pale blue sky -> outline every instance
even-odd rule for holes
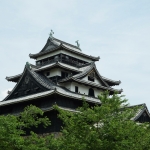
[[[27,61],[34,63],[34,60],[28,58],[29,53],[36,53],[40,51],[45,44],[51,29],[55,32],[54,37],[58,38],[67,42],[74,44],[77,39],[79,40],[82,51],[87,54],[101,57],[100,61],[96,63],[100,74],[106,77],[116,80],[121,80],[122,82],[120,86],[115,88],[121,88],[125,91],[123,93],[129,101],[130,104],[135,104],[146,103],[150,110],[150,101],[149,97],[150,85],[150,66],[149,68],[150,60],[150,0],[92,0],[47,0],[6,0],[0,2],[0,55],[1,57],[0,62],[1,66],[0,81],[0,98],[2,100],[7,90],[13,88],[15,84],[11,82],[6,81],[4,77],[18,74],[22,72]]]

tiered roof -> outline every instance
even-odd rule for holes
[[[23,73],[13,76],[7,77],[5,78],[9,81],[17,82],[16,86],[14,88],[9,95],[5,98],[3,102],[0,103],[0,105],[6,105],[11,103],[11,102],[15,103],[28,100],[37,99],[37,98],[55,94],[62,95],[66,97],[68,97],[80,100],[84,97],[86,100],[95,103],[100,103],[100,101],[95,97],[91,97],[84,94],[78,93],[76,93],[67,89],[66,88],[61,86],[63,82],[64,83],[72,81],[78,83],[84,84],[97,89],[106,90],[110,91],[110,94],[113,94],[115,92],[121,93],[123,89],[115,89],[110,86],[118,85],[122,82],[118,81],[115,81],[104,77],[100,75],[98,71],[94,62],[99,60],[101,58],[87,55],[82,52],[79,47],[54,38],[52,39],[48,38],[47,42],[43,48],[39,53],[35,54],[30,54],[30,58],[32,58],[36,59],[41,56],[49,54],[53,54],[53,52],[58,50],[67,51],[71,52],[73,56],[75,53],[78,60],[77,56],[80,56],[80,59],[84,58],[88,58],[89,62],[81,63],[80,65],[76,65],[74,66],[60,60],[56,60],[51,62],[47,62],[50,64],[45,65],[47,64],[33,65],[31,63],[29,68],[26,64],[26,66]],[[60,68],[74,73],[65,78],[61,79],[58,80],[57,83],[53,83],[48,77],[43,74],[43,72],[51,69],[54,68]],[[31,87],[35,86],[36,88],[40,89],[39,92],[33,92],[34,90],[29,91],[29,90],[25,91],[26,95],[22,95],[20,97],[17,91],[28,84],[24,85],[25,79],[28,74],[32,79],[34,84],[29,86]],[[85,76],[89,76],[87,75],[91,73],[89,72],[94,72],[97,79],[101,84],[99,84],[95,82],[89,81],[84,79]],[[18,94],[18,96],[11,96],[13,95],[17,94],[16,95]]]
[[[40,72],[45,70],[54,68],[59,67],[64,69],[73,71],[79,74],[76,75],[72,77],[75,78],[79,78],[83,77],[93,69],[95,70],[99,77],[103,82],[103,84],[104,82],[106,86],[111,86],[118,85],[122,82],[121,81],[117,81],[109,79],[105,77],[101,76],[96,68],[95,63],[89,63],[85,65],[84,65],[81,67],[80,68],[68,65],[69,64],[65,64],[61,62],[56,62],[43,66],[39,67],[35,67],[32,69],[36,72]],[[18,81],[22,75],[22,73],[14,76],[12,76],[6,77],[6,79],[7,81],[18,82]],[[70,79],[68,78],[64,79],[66,80]]]
[[[83,98],[83,96],[86,100],[87,101],[95,103],[100,103],[99,99],[97,98],[87,96],[83,94],[72,92],[64,87],[60,86],[59,86],[54,83],[49,79],[45,76],[40,73],[36,72],[35,72],[34,68],[29,69],[26,65],[23,73],[17,84],[8,96],[1,102],[0,101],[0,106],[4,105],[8,105],[8,104],[21,102],[31,100],[37,99],[41,97],[43,97],[54,94],[62,95],[66,97],[74,98],[75,99],[82,100]],[[25,79],[23,78],[26,78],[27,74],[31,76],[30,78],[33,77],[33,78],[40,87],[42,86],[45,89],[41,92],[37,93],[33,94],[33,93],[23,96],[15,98],[11,98],[11,96],[15,93],[17,88],[23,83]]]
[[[96,87],[96,88],[110,91],[110,94],[113,94],[115,91],[119,93],[119,95],[122,91],[122,89],[118,90],[110,87],[108,83],[109,79],[106,80],[101,76],[96,68],[96,66],[94,62],[93,61],[90,65],[86,66],[81,69],[80,67],[80,70],[82,70],[82,72],[70,77],[68,77],[59,81],[59,83],[63,83],[65,82],[72,81],[80,83],[91,86],[92,87]],[[101,85],[100,85],[94,82],[84,80],[83,77],[84,77],[93,70],[96,72],[97,76],[101,82],[103,84]],[[112,80],[111,82],[113,82]]]
[[[92,59],[93,61],[97,61],[101,58],[99,57],[89,56],[89,55],[82,53],[82,52],[78,47],[73,45],[57,39],[55,38],[54,37],[52,41],[49,37],[47,41],[47,42],[44,47],[39,53],[33,54],[29,54],[30,58],[32,58],[36,59],[40,56],[42,56],[51,52],[59,50],[63,50],[62,49],[73,53],[79,55],[84,56],[84,57]]]

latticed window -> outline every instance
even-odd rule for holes
[[[95,72],[91,72],[88,76],[88,80],[94,82]]]
[[[93,78],[95,77],[95,72],[92,72],[88,75]]]
[[[78,93],[78,88],[79,87],[75,86],[75,92]]]

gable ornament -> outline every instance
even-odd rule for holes
[[[52,40],[53,40],[53,35],[54,33],[52,29],[49,35],[49,39]]]

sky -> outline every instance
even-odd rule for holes
[[[6,76],[12,76],[23,72],[24,67],[27,61],[31,63],[35,64],[35,60],[29,58],[29,54],[38,53],[45,45],[51,29],[54,31],[54,37],[75,45],[75,41],[78,40],[83,53],[94,56],[100,56],[100,61],[96,63],[97,68],[102,76],[115,80],[121,80],[121,84],[114,88],[123,89],[123,95],[125,95],[131,105],[146,103],[150,111],[150,100],[149,96],[150,86],[150,66],[149,68],[150,60],[150,0],[93,0],[95,1],[87,0],[31,0],[7,0],[1,1],[0,8],[0,63],[1,67],[0,74],[0,101],[7,95],[7,91],[12,89],[15,85],[15,83],[5,80]]]

